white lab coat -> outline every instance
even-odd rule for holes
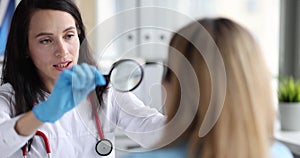
[[[143,135],[143,133],[156,130],[163,126],[165,119],[165,117],[156,110],[146,106],[136,97],[131,93],[123,93],[117,92],[110,88],[107,93],[104,94],[104,104],[99,114],[104,135],[105,138],[111,140],[115,148],[114,139],[114,132],[115,128],[119,128],[125,130],[129,136],[142,146],[150,146],[153,142],[153,137]],[[45,133],[49,140],[51,148],[51,157],[60,158],[79,158],[86,157],[90,158],[95,157],[100,157],[94,149],[99,137],[94,118],[92,114],[92,107],[88,100],[83,100],[77,107],[67,113],[59,120],[54,123],[46,123],[38,129]],[[6,84],[0,87],[0,149],[1,157],[10,158],[18,158],[22,157],[21,147],[33,136],[24,137],[17,134],[14,128],[16,121],[20,116],[12,118],[10,116],[11,111],[10,108],[9,100],[14,98],[13,95],[13,90],[10,84]],[[47,157],[43,141],[40,137],[34,136],[33,142],[28,157],[41,158]],[[113,152],[108,157],[114,158],[115,154],[114,150],[119,150],[114,148]]]

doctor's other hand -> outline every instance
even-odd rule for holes
[[[32,110],[37,119],[43,122],[50,122],[52,123],[56,121],[60,118],[67,112],[72,109],[77,105],[85,98],[86,98],[91,91],[98,85],[105,85],[106,81],[102,74],[94,67],[88,65],[84,63],[85,64],[77,65],[73,66],[71,69],[62,71],[54,86],[53,90],[48,99],[36,105]]]

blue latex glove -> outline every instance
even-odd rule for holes
[[[35,106],[32,111],[39,121],[43,122],[54,122],[61,118],[65,113],[72,109],[82,101],[91,91],[95,89],[96,85],[105,85],[106,81],[104,78],[96,68],[86,64],[77,65],[73,66],[70,70],[66,70],[62,71],[54,86],[54,88],[51,94],[46,101],[44,101]]]

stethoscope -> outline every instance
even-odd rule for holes
[[[38,130],[39,131],[36,131],[35,135],[39,136],[43,139],[45,146],[46,151],[48,156],[48,158],[50,158],[50,155],[51,151],[49,141],[47,137],[43,132]],[[33,139],[31,138],[22,148],[22,153],[24,158],[27,158],[27,155],[30,150]]]
[[[138,87],[138,86],[141,82],[143,77],[143,69],[139,63],[134,60],[130,59],[123,59],[114,63],[111,68],[107,77],[109,79],[112,86],[115,89],[122,92],[128,92],[133,90]],[[113,149],[113,145],[111,141],[105,138],[103,131],[101,127],[101,122],[98,114],[97,113],[97,109],[95,104],[93,104],[93,99],[92,95],[88,96],[93,108],[93,115],[94,115],[98,133],[99,135],[99,139],[96,144],[95,147],[96,152],[101,156],[105,156],[109,155],[112,151]],[[35,134],[35,135],[39,136],[43,139],[48,157],[49,158],[50,158],[50,156],[51,150],[49,141],[47,137],[43,132],[38,130]],[[22,153],[24,158],[27,158],[27,155],[30,150],[33,139],[31,138],[22,148]]]
[[[112,151],[113,147],[113,145],[111,141],[107,139],[105,139],[103,131],[101,127],[101,122],[99,117],[97,113],[96,112],[96,106],[93,104],[92,99],[93,101],[92,95],[89,95],[89,99],[92,105],[93,109],[93,115],[94,115],[98,133],[100,138],[98,142],[96,143],[95,148],[96,152],[101,156],[105,156],[109,155]],[[48,158],[50,158],[50,156],[51,150],[49,141],[46,135],[46,134],[41,131],[37,130],[35,134],[36,136],[40,136],[43,139],[44,143]],[[31,145],[33,141],[33,139],[30,139],[22,148],[22,153],[24,158],[27,158],[27,155],[31,148]]]
[[[109,155],[112,151],[113,147],[113,145],[111,141],[107,139],[105,139],[103,131],[101,127],[101,122],[98,114],[97,113],[97,109],[95,105],[94,103],[93,105],[93,99],[92,95],[89,95],[89,99],[91,104],[92,104],[93,110],[93,114],[95,118],[96,125],[98,133],[100,139],[97,142],[95,146],[95,149],[98,155],[99,154],[101,156],[105,156]]]
[[[89,95],[89,98],[91,103],[93,107],[93,115],[94,115],[98,133],[99,135],[100,140],[96,143],[95,148],[96,152],[101,156],[105,156],[109,155],[112,151],[113,147],[113,145],[111,141],[107,139],[105,139],[103,131],[101,127],[101,123],[100,119],[98,115],[95,111],[96,111],[96,107],[92,102],[92,95]],[[46,134],[41,131],[37,130],[35,134],[36,136],[40,136],[43,139],[44,143],[48,158],[50,158],[50,156],[51,150],[49,141],[46,135]],[[24,158],[27,158],[27,155],[31,148],[31,145],[33,141],[33,139],[30,139],[22,148],[22,153]]]

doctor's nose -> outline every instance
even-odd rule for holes
[[[66,44],[62,41],[57,41],[55,47],[56,47],[55,52],[55,56],[58,57],[63,57],[67,55],[68,54],[68,50]]]

